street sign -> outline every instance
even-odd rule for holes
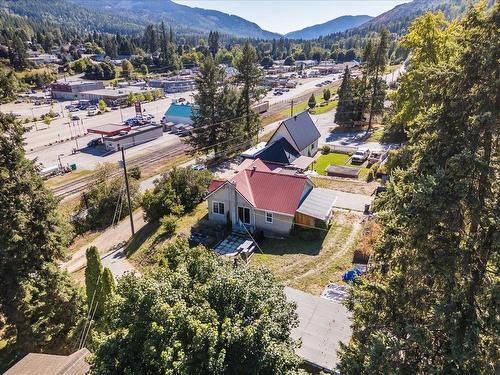
[[[141,115],[142,113],[141,105],[140,101],[136,101],[135,104],[135,111],[137,116]]]

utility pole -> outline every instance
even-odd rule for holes
[[[132,210],[130,194],[128,178],[127,172],[126,165],[124,150],[123,146],[122,145],[121,149],[124,174],[126,189],[128,202],[129,212],[130,221],[132,236],[135,235],[134,223],[133,222]]]
[[[291,103],[291,110],[290,117],[293,117],[293,108],[294,102],[292,98]]]

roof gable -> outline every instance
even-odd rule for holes
[[[280,125],[285,127],[300,151],[301,151],[320,138],[321,134],[315,125],[310,115],[307,110],[306,110],[298,114],[283,121]]]
[[[283,164],[290,164],[301,155],[285,138],[281,138],[268,145],[261,151],[256,154],[256,157],[260,159],[265,161]]]

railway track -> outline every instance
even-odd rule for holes
[[[129,168],[133,167],[152,166],[159,164],[167,158],[179,156],[184,154],[189,150],[188,146],[181,142],[173,146],[170,146],[166,149],[159,150],[143,155],[134,158],[127,161],[127,167]],[[62,199],[82,192],[86,190],[92,182],[94,178],[92,175],[89,175],[56,187],[51,189],[55,196]],[[112,176],[119,175],[122,171],[117,171],[112,174]]]

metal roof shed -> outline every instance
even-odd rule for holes
[[[338,198],[337,194],[333,191],[328,189],[320,188],[313,188],[310,192],[305,198],[297,210],[297,213],[311,217],[322,221],[329,224],[332,214],[332,210]]]

